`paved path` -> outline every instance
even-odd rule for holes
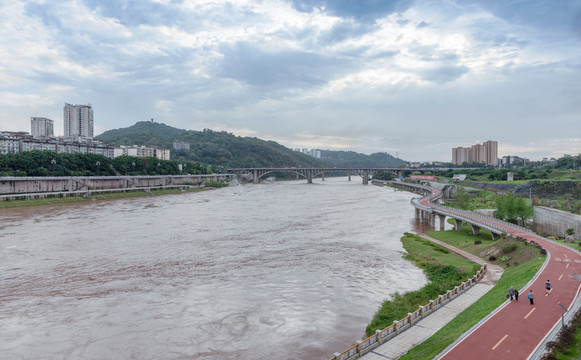
[[[493,288],[503,272],[502,268],[493,264],[488,264],[486,274],[482,280],[460,296],[420,321],[411,328],[403,332],[374,350],[364,355],[361,359],[368,360],[378,360],[395,359],[401,356],[414,347],[425,340],[430,337],[459,314],[479,299],[486,293]],[[462,255],[482,265],[486,263],[479,257],[427,236],[421,233],[421,236]]]
[[[459,215],[471,217],[475,220],[503,227],[507,234],[520,237],[537,243],[547,250],[549,258],[536,278],[524,288],[519,290],[522,299],[518,302],[507,302],[500,309],[439,357],[439,359],[493,359],[497,360],[508,359],[512,360],[525,359],[530,359],[541,346],[555,327],[559,325],[563,311],[559,303],[567,309],[571,309],[581,289],[581,254],[572,249],[553,242],[536,235],[520,231],[487,219],[481,219],[475,214],[467,216],[466,212],[458,211]],[[552,289],[549,295],[545,295],[545,280],[550,280],[552,284]],[[535,295],[534,306],[525,298],[531,289]],[[430,206],[429,197],[421,201],[421,205]],[[446,208],[451,212],[455,209]]]

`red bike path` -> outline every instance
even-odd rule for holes
[[[571,308],[581,289],[581,254],[572,249],[530,233],[524,232],[496,222],[450,208],[446,208],[447,212],[453,213],[457,211],[459,215],[504,228],[506,233],[516,237],[520,237],[538,244],[548,251],[548,259],[541,270],[532,282],[522,289],[518,289],[520,294],[518,302],[514,301],[505,303],[497,311],[439,357],[439,359],[492,359],[496,360],[509,359],[514,360],[531,358],[555,327],[559,325],[564,310],[558,303],[567,309]],[[435,189],[434,193],[419,202],[425,206],[434,207],[430,200],[439,195],[439,191]],[[534,296],[534,305],[531,305],[527,297],[529,290],[533,290]],[[552,285],[550,293],[546,296],[545,283],[549,279]]]

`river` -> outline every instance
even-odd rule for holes
[[[340,178],[328,178],[311,184],[301,181],[243,185],[205,192],[0,210],[0,358],[6,359],[329,359],[334,352],[341,352],[363,336],[365,327],[383,300],[393,293],[417,289],[427,282],[423,272],[402,258],[401,235],[413,229],[414,208],[409,203],[412,194]]]

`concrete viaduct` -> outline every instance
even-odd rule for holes
[[[431,226],[435,228],[435,224],[436,216],[439,220],[440,230],[444,230],[446,216],[455,220],[455,227],[459,232],[464,222],[470,224],[474,235],[478,235],[483,228],[491,233],[493,240],[497,239],[501,234],[506,232],[506,227],[516,228],[522,232],[529,233],[533,232],[529,229],[510,223],[479,213],[477,215],[468,211],[441,206],[437,202],[441,197],[443,193],[449,185],[444,186],[441,191],[433,187],[396,181],[388,183],[394,187],[424,195],[420,198],[412,198],[411,203],[415,208],[416,214],[416,218],[426,221],[430,221]]]
[[[312,183],[314,178],[320,175],[323,181],[324,181],[325,172],[348,172],[349,181],[351,181],[351,174],[361,176],[363,185],[367,185],[372,175],[380,171],[388,171],[394,173],[397,177],[401,176],[404,171],[410,171],[423,173],[428,172],[449,170],[446,168],[382,168],[352,167],[341,168],[333,167],[309,168],[297,167],[286,167],[282,168],[237,168],[227,169],[225,173],[232,174],[252,174],[254,183],[259,183],[261,178],[270,173],[278,173],[282,172],[287,173],[293,173],[304,178],[306,178],[308,183]]]

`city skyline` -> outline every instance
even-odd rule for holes
[[[447,1],[437,4],[425,1],[333,1],[311,0],[249,1],[182,1],[98,2],[87,0],[54,2],[14,0],[0,5],[0,130],[16,131],[28,129],[32,116],[54,119],[55,135],[61,135],[62,102],[90,104],[97,110],[94,135],[151,119],[178,128],[193,130],[210,129],[275,141],[287,147],[354,151],[362,153],[386,152],[408,161],[451,161],[450,149],[461,144],[474,144],[488,138],[499,141],[498,157],[510,155],[537,160],[581,153],[581,106],[578,100],[581,88],[581,1],[524,1],[503,3],[483,1]],[[74,18],[65,15],[74,12]]]

